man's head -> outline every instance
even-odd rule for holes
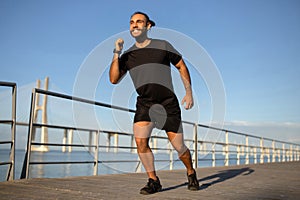
[[[151,27],[155,26],[155,22],[151,20],[150,19],[147,14],[146,14],[142,12],[134,12],[136,13],[132,14],[130,21],[130,32],[133,37],[136,38],[144,36],[147,36],[147,32]]]

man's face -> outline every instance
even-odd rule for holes
[[[133,15],[130,21],[130,32],[132,36],[132,37],[136,38],[145,35],[147,32],[147,20],[144,15],[140,14],[137,14]],[[149,23],[148,26],[150,26]]]

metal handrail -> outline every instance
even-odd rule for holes
[[[1,144],[10,144],[10,155],[9,162],[1,162],[0,165],[9,165],[6,176],[6,180],[9,181],[14,180],[15,170],[15,147],[16,127],[16,103],[17,87],[16,83],[10,82],[6,82],[0,81],[0,86],[9,87],[11,87],[12,93],[12,97],[11,120],[0,120],[0,124],[10,124],[11,126],[11,141],[4,141],[0,143]]]
[[[79,102],[91,104],[103,107],[120,110],[123,111],[135,113],[135,110],[123,107],[108,104],[96,101],[86,99],[74,96],[59,93],[35,88],[35,93],[38,93],[66,99]],[[199,127],[205,128],[218,131],[231,133],[236,135],[245,136],[249,136],[252,138],[262,139],[282,143],[294,145],[299,145],[299,144],[288,142],[277,140],[275,140],[270,138],[258,136],[252,135],[254,134],[249,134],[231,130],[227,129],[220,128],[202,124],[198,123],[195,123],[188,121],[183,120],[182,122],[186,124],[192,125],[196,125]]]
[[[103,103],[81,98],[40,89],[34,89],[32,93],[31,104],[31,109],[29,122],[28,137],[27,150],[24,162],[21,178],[29,178],[29,166],[35,164],[48,164],[67,163],[71,164],[92,163],[94,164],[94,175],[97,175],[98,171],[98,163],[119,162],[138,162],[137,170],[141,165],[140,161],[136,160],[108,161],[98,161],[99,148],[124,148],[133,150],[137,147],[118,146],[107,146],[99,145],[99,134],[118,134],[133,137],[133,133],[117,133],[110,131],[67,126],[33,123],[33,118],[36,94],[42,94],[70,100],[99,106],[129,112],[135,112],[135,110]],[[212,160],[212,166],[215,166],[217,160],[224,160],[225,166],[228,166],[230,160],[236,160],[239,165],[241,160],[245,160],[245,164],[249,164],[250,159],[250,155],[253,155],[254,164],[258,162],[263,163],[264,161],[264,157],[267,157],[269,163],[271,160],[271,154],[270,153],[272,150],[272,162],[275,162],[277,157],[279,161],[288,161],[299,160],[300,155],[299,144],[266,138],[221,128],[185,121],[183,123],[194,126],[194,138],[185,140],[193,143],[193,147],[190,152],[193,152],[193,159],[194,167],[198,168],[198,160],[199,162],[198,153],[211,152],[212,158],[207,160]],[[32,145],[39,145],[79,147],[91,147],[95,148],[94,159],[93,161],[89,161],[43,162],[31,162],[30,159]],[[35,143],[37,142],[31,142],[33,127],[44,127],[68,130],[77,130],[90,132],[96,134],[95,145],[71,144]],[[198,137],[197,129],[201,127],[202,128],[219,131],[225,135],[225,142],[217,142],[198,140],[197,135]],[[230,143],[228,137],[231,134],[245,137],[245,144]],[[158,148],[154,147],[153,150],[165,150],[170,152],[170,159],[172,159],[170,163],[170,169],[172,169],[173,158],[171,158],[172,148]],[[259,140],[260,145],[249,145],[249,138],[255,139]],[[225,158],[216,158],[216,153],[221,151]],[[168,139],[167,137],[159,136],[152,136],[151,139]],[[264,141],[271,141],[273,146],[264,146]],[[204,146],[209,143],[212,146],[211,150],[206,150]],[[223,151],[216,149],[216,146],[222,146]],[[274,144],[282,144],[281,149]],[[236,154],[235,158],[229,156],[231,154]],[[161,159],[156,161],[170,161]],[[245,158],[242,158],[241,155],[245,155]],[[289,149],[284,146],[289,145]],[[232,148],[236,148],[236,150],[232,150]],[[205,157],[201,160],[206,160]]]
[[[265,140],[279,142],[277,143],[282,143],[294,145],[300,145],[296,143],[289,142],[278,140],[273,139],[265,137],[258,136],[251,134],[249,134],[241,132],[231,130],[227,129],[219,128],[207,125],[204,125],[199,123],[199,124],[196,125],[199,127],[206,128],[208,129],[215,130],[223,132],[226,132],[241,136],[248,136],[252,138],[261,139],[261,138]],[[186,123],[191,124],[191,122],[185,121],[182,122]]]

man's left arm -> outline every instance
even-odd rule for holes
[[[185,109],[190,109],[192,108],[194,103],[193,102],[193,98],[191,84],[191,80],[189,72],[187,67],[183,59],[181,59],[175,66],[179,71],[182,81],[184,85],[185,91],[186,89],[186,94],[182,100],[181,103],[183,106],[185,103]]]

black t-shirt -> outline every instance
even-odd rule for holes
[[[143,48],[138,48],[134,45],[126,51],[124,53],[120,58],[119,61],[120,70],[125,72],[129,71],[131,77],[135,87],[138,94],[138,102],[151,106],[151,105],[156,103],[163,104],[167,104],[173,100],[177,99],[174,93],[172,82],[171,71],[170,64],[176,65],[180,61],[182,57],[174,48],[170,43],[164,40],[152,39],[149,45]]]

